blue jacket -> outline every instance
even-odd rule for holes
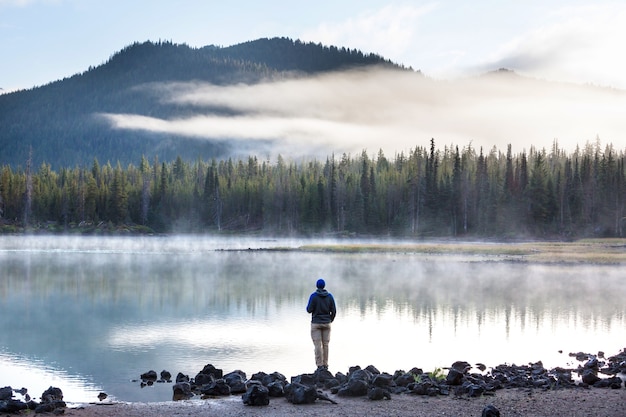
[[[307,305],[307,312],[312,314],[312,323],[331,323],[334,321],[336,314],[336,307],[334,299],[331,293],[324,289],[318,289],[313,293],[311,294]]]

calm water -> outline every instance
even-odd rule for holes
[[[338,316],[332,331],[330,361],[331,371],[346,372],[351,365],[374,365],[381,371],[407,370],[416,366],[428,371],[462,360],[494,366],[503,363],[521,364],[541,360],[549,367],[579,364],[566,354],[575,351],[616,353],[626,346],[626,281],[622,267],[526,265],[482,257],[427,256],[404,254],[307,254],[279,251],[255,251],[246,249],[300,246],[304,241],[219,239],[192,237],[106,238],[0,237],[0,386],[26,387],[35,399],[50,385],[61,387],[68,402],[91,402],[101,390],[120,401],[171,401],[171,383],[142,388],[134,381],[146,370],[181,372],[192,377],[208,363],[229,372],[239,368],[247,373],[279,371],[288,377],[315,370],[305,304],[317,278],[324,277],[338,304]]]

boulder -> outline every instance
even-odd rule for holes
[[[318,395],[315,387],[302,384],[298,383],[290,383],[285,389],[285,396],[287,400],[291,403],[296,404],[311,404],[316,401]]]
[[[367,395],[369,389],[369,385],[367,381],[360,379],[354,378],[350,378],[348,382],[344,385],[337,391],[337,395],[342,396],[349,396],[354,397]]]
[[[205,374],[208,375],[212,375],[215,379],[219,379],[223,377],[223,370],[215,367],[211,364],[208,364],[204,366],[204,367],[199,373]]]
[[[227,396],[231,395],[231,391],[230,387],[222,377],[213,381],[208,384],[203,386],[200,391],[205,396],[211,397],[212,396]]]
[[[50,386],[49,388],[42,393],[41,398],[42,403],[50,403],[63,400],[63,394],[61,389],[59,388]]]
[[[372,387],[368,392],[368,399],[376,401],[386,399],[391,399],[391,394],[388,390],[381,387]]]
[[[13,391],[12,387],[8,386],[7,386],[0,388],[0,401],[5,401],[10,400],[13,396]]]
[[[450,368],[446,377],[446,383],[449,385],[456,386],[461,385],[463,381],[464,373],[456,368],[452,367],[454,368]]]
[[[197,386],[202,386],[207,385],[212,383],[216,380],[214,376],[211,374],[200,372],[195,376],[194,381]]]
[[[193,397],[194,395],[191,389],[191,384],[186,381],[181,381],[173,385],[173,401],[185,400]]]
[[[407,387],[408,385],[416,382],[415,376],[413,374],[409,373],[403,373],[401,374],[394,374],[398,376],[394,376],[394,381],[397,386],[403,387]]]
[[[378,387],[385,388],[390,387],[393,383],[393,376],[387,373],[379,373],[374,376],[371,383],[374,387]]]
[[[16,414],[28,409],[28,405],[25,403],[19,400],[8,398],[10,399],[0,399],[0,413]]]
[[[225,374],[223,379],[230,387],[232,394],[240,394],[245,393],[247,389],[246,384],[246,376],[245,372],[238,370]]]
[[[140,379],[143,381],[156,381],[158,378],[156,371],[152,370],[150,370],[140,375]]]
[[[483,408],[482,412],[481,417],[500,417],[500,414],[499,409],[492,405],[488,405]]]
[[[600,379],[596,374],[594,370],[590,369],[585,369],[582,374],[581,378],[582,382],[588,385],[593,385],[597,382],[601,380]]]
[[[270,382],[267,386],[269,392],[269,396],[272,397],[283,397],[284,395],[284,388],[286,384],[282,381],[273,381],[275,382]]]
[[[189,376],[179,372],[176,377],[176,383],[183,382],[190,382],[190,380]]]
[[[242,396],[243,403],[246,405],[255,406],[264,406],[268,405],[270,401],[269,396],[269,392],[268,388],[260,384],[252,384]]]
[[[615,376],[615,377],[608,378],[604,379],[600,379],[592,385],[594,386],[592,387],[599,388],[605,388],[620,389],[622,385],[622,381],[620,377]]]

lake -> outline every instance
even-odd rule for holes
[[[617,354],[626,344],[626,283],[622,266],[586,265],[545,265],[506,261],[494,256],[422,255],[398,252],[381,254],[309,253],[277,249],[299,247],[311,240],[218,238],[198,236],[158,237],[111,237],[1,236],[0,241],[0,386],[25,387],[36,400],[49,385],[60,387],[69,403],[93,402],[101,390],[117,401],[169,401],[172,396],[172,383],[140,388],[139,375],[147,370],[181,372],[193,378],[207,363],[228,372],[238,369],[248,374],[278,371],[288,377],[315,370],[306,303],[318,277],[324,278],[337,303],[338,315],[333,326],[330,347],[330,371],[346,373],[351,365],[374,366],[387,373],[419,367],[428,372],[460,360],[494,366],[504,363],[521,364],[542,360],[546,367],[579,365],[569,352]]]

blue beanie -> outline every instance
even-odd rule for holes
[[[323,289],[325,286],[325,281],[321,278],[317,280],[316,284],[317,288]]]

